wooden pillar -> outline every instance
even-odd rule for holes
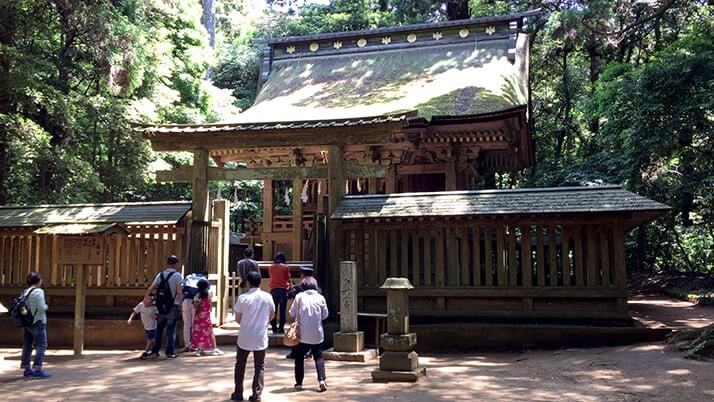
[[[455,161],[450,161],[446,165],[445,191],[453,191],[457,190],[457,177],[456,166]]]
[[[397,182],[396,167],[393,165],[387,169],[387,171],[385,179],[386,183],[386,194],[393,194],[397,192]]]
[[[263,199],[263,225],[261,234],[263,243],[263,260],[268,260],[272,261],[273,255],[273,246],[271,237],[273,220],[273,183],[272,179],[264,180]]]
[[[295,261],[302,261],[303,229],[303,208],[301,196],[303,181],[302,179],[293,179],[293,208],[292,212],[293,216],[292,221],[293,230],[292,249],[292,259]]]
[[[221,223],[219,237],[220,241],[216,248],[218,253],[217,264],[217,288],[215,293],[217,297],[216,314],[219,326],[223,324],[227,310],[227,280],[229,259],[230,241],[230,202],[227,200],[215,200],[213,203],[213,218]]]
[[[85,312],[86,298],[87,276],[88,267],[85,265],[75,265],[74,269],[75,277],[75,301],[74,322],[73,345],[74,355],[81,355],[84,347]]]
[[[203,148],[196,148],[194,152],[192,179],[192,216],[188,262],[188,272],[199,272],[205,269],[209,249],[210,215],[210,210],[208,188],[208,150]]]
[[[379,179],[377,178],[368,178],[368,193],[371,194],[377,194],[378,192],[378,185]]]
[[[329,268],[327,272],[326,284],[327,288],[326,292],[328,296],[328,307],[332,314],[336,314],[339,297],[339,264],[341,257],[340,252],[343,248],[342,242],[341,223],[337,220],[332,220],[330,217],[344,196],[345,186],[344,187],[345,177],[344,170],[343,149],[343,145],[332,145],[328,147],[328,168],[329,190],[328,206],[329,208],[328,220]]]

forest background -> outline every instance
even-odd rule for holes
[[[285,0],[1,0],[0,5],[0,205],[190,199],[190,184],[156,184],[152,171],[190,163],[190,156],[153,153],[143,139],[131,130],[131,123],[189,123],[226,121],[250,105],[256,96],[261,38],[362,29],[509,13],[541,8],[543,14],[527,22],[532,42],[531,75],[537,163],[534,169],[499,177],[499,188],[611,183],[672,206],[672,213],[630,233],[627,240],[628,267],[644,271],[713,273],[714,269],[714,7],[712,1],[690,0],[325,0],[319,3]],[[233,230],[240,230],[245,217],[261,218],[261,181],[211,184],[212,196],[232,200]]]

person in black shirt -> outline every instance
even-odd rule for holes
[[[244,250],[244,259],[241,259],[237,264],[237,271],[241,279],[240,287],[245,288],[247,284],[246,277],[249,272],[256,272],[261,273],[257,262],[252,259],[253,255],[253,250],[250,246]]]

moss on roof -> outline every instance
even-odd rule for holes
[[[416,110],[424,117],[435,115],[462,115],[488,113],[526,104],[525,81],[522,68],[507,59],[507,39],[494,39],[487,41],[330,56],[320,56],[274,61],[269,78],[263,86],[254,105],[239,116],[239,121],[252,122],[274,121],[277,113],[282,121],[346,118],[381,115]]]

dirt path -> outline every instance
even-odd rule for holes
[[[714,306],[703,306],[665,296],[630,296],[628,303],[630,313],[633,317],[648,327],[657,328],[687,329],[692,328],[699,328],[714,324]]]
[[[428,368],[428,378],[416,384],[373,384],[369,373],[375,368],[376,362],[370,364],[327,362],[329,391],[324,394],[317,394],[313,367],[309,364],[305,381],[306,391],[293,392],[292,360],[284,359],[284,350],[276,349],[269,351],[266,361],[266,388],[263,401],[318,401],[322,400],[359,401],[464,401],[477,400],[502,401],[714,401],[714,372],[712,363],[685,360],[674,350],[658,343],[615,348],[577,349],[557,351],[537,351],[515,354],[485,354],[422,356],[421,363]],[[51,351],[46,368],[55,376],[49,380],[19,380],[19,349],[0,349],[0,387],[5,401],[42,400],[46,401],[176,400],[215,401],[227,400],[233,386],[233,366],[235,354],[232,350],[222,357],[204,357],[182,356],[177,359],[143,362],[136,359],[137,354],[124,351],[90,351],[82,359],[73,359],[67,351]]]

